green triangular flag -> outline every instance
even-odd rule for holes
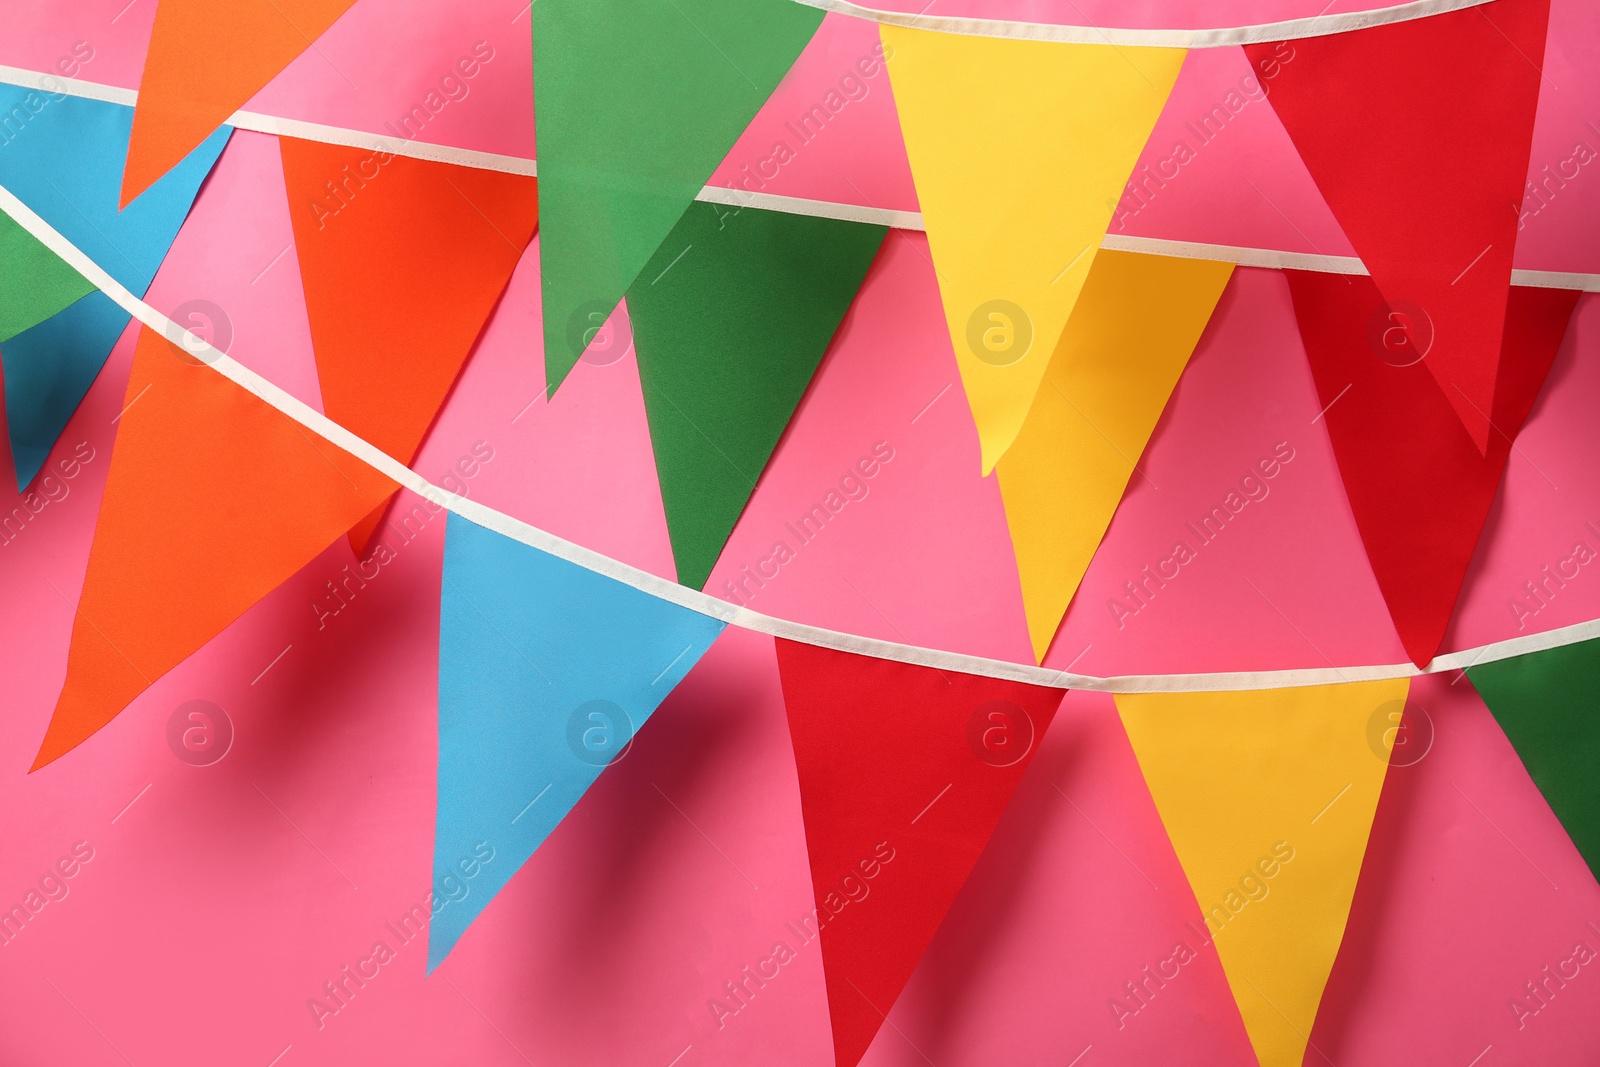
[[[94,291],[93,285],[10,217],[0,212],[0,342],[4,342],[40,323]]]
[[[745,208],[733,214],[710,204],[695,203],[686,211],[626,295],[662,496],[680,583],[698,588],[704,584],[887,232],[886,227]]]
[[[818,28],[824,12],[789,0],[542,0],[532,6],[540,214],[540,242],[547,390],[553,394],[581,355],[585,341],[602,324]]]
[[[1600,691],[1600,640],[1593,640],[1467,668],[1467,673],[1512,744],[1529,773],[1591,869],[1600,878],[1600,759],[1600,718],[1596,705],[1596,693]]]

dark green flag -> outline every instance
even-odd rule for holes
[[[1467,674],[1500,724],[1539,789],[1595,875],[1600,878],[1600,640],[1593,640],[1467,668]]]
[[[814,34],[824,12],[789,0],[541,0],[532,7],[540,216],[540,247],[547,388],[552,394],[579,358],[586,340],[600,326]]]
[[[697,202],[686,211],[626,295],[662,496],[680,583],[698,588],[704,584],[887,232],[886,227],[745,208],[740,211]]]
[[[0,213],[0,342],[8,340],[56,314],[94,290],[94,286],[7,215]]]

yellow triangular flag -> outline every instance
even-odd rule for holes
[[[1106,530],[1156,424],[1232,272],[1232,264],[1106,250],[1098,254],[1020,433],[997,467],[1036,660],[1040,662]]]
[[[882,25],[881,32],[894,95],[956,356],[982,445],[982,471],[987,476],[1019,431],[1127,181],[1176,78],[1185,50],[1046,42],[942,33]]]
[[[1392,746],[1391,713],[1407,699],[1408,679],[1246,692],[1117,695],[1116,702],[1153,798],[1199,904],[1261,1067],[1301,1067],[1322,994],[1341,942]]]

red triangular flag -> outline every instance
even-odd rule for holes
[[[1286,270],[1304,344],[1345,489],[1376,578],[1408,655],[1421,667],[1439,650],[1468,566],[1510,454],[1512,441],[1528,417],[1557,353],[1579,294],[1573,291],[1511,287],[1505,319],[1502,367],[1493,407],[1494,431],[1486,456],[1477,450],[1433,376],[1414,357],[1408,337],[1370,278]]]
[[[288,198],[326,415],[409,466],[535,230],[538,214],[536,178],[284,137],[280,141]],[[384,512],[383,504],[350,532],[352,547],[361,556]]]
[[[141,331],[72,632],[65,683],[33,769],[49,764],[103,727],[155,680],[181,662],[327,547],[359,517],[398,486],[148,330]]]
[[[985,846],[1063,696],[1063,690],[961,674],[777,640],[778,661],[795,754],[816,905],[815,920],[803,932],[820,936],[837,1065],[853,1067],[863,1056]]]
[[[1293,42],[1289,59],[1278,53],[1281,43],[1246,46],[1277,112],[1333,212],[1386,299],[1405,315],[1430,369],[1480,452],[1486,451],[1520,203],[1528,170],[1550,0],[1499,0],[1489,4],[1398,23]]]
[[[125,206],[173,167],[325,32],[355,1],[351,0],[159,0],[138,94],[120,201]]]

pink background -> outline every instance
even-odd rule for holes
[[[78,841],[95,857],[0,955],[0,1063],[144,1064],[554,1063],[831,1064],[820,960],[810,947],[719,1030],[706,1001],[769,948],[811,899],[797,794],[771,640],[731,630],[427,981],[422,945],[409,945],[320,1030],[305,1002],[357,960],[429,889],[433,814],[439,519],[320,630],[312,604],[352,556],[342,540],[146,694],[89,743],[41,773],[26,775],[61,682],[71,622],[132,353],[129,333],[62,438],[60,453],[88,441],[96,457],[0,554],[0,670],[12,683],[0,729],[0,907],[17,902]],[[1092,673],[1308,667],[1403,660],[1341,491],[1282,277],[1240,269],[1166,412],[1048,661]],[[1120,1029],[1107,1002],[1200,920],[1108,696],[1071,693],[982,860],[867,1058],[868,1065],[1248,1063],[1248,1044],[1210,950]],[[1390,772],[1347,936],[1312,1041],[1335,1064],[1580,1063],[1600,1045],[1600,979],[1581,974],[1520,1031],[1507,1001],[1581,940],[1600,948],[1600,890],[1467,681],[1453,674],[1415,683],[1435,740],[1422,762]],[[1028,641],[998,490],[983,478],[922,235],[893,232],[707,587],[718,591],[880,440],[896,451],[877,479],[751,601],[759,611],[880,637],[1024,661]],[[554,402],[542,401],[536,246],[530,250],[416,466],[435,481],[479,440],[496,453],[466,491],[493,506],[662,575],[673,571],[633,358],[579,366]],[[518,3],[359,4],[252,107],[377,130],[479,38],[498,50],[469,95],[428,127],[444,144],[531,154],[527,19]],[[1600,545],[1600,483],[1592,400],[1600,393],[1600,301],[1586,297],[1505,479],[1447,645],[1462,648],[1518,634],[1509,599],[1579,540]],[[315,405],[318,390],[274,139],[236,133],[149,294],[157,308],[210,300],[228,317],[235,356]],[[1255,104],[1130,223],[1128,233],[1348,253],[1266,105]],[[771,191],[914,208],[882,75]],[[97,50],[84,77],[134,86],[154,4],[29,4],[0,46],[0,61],[44,70],[81,38]],[[1217,542],[1120,629],[1104,602],[1280,440],[1296,457]],[[1557,0],[1558,22],[1534,159],[1578,136],[1596,76],[1569,63],[1600,17]],[[1521,265],[1593,271],[1600,181],[1584,172],[1523,232]],[[834,17],[723,169],[823,90],[873,39],[869,28]],[[222,762],[196,768],[176,760],[164,736],[175,708],[197,698],[225,708],[237,736]],[[1236,49],[1192,55],[1163,126],[1245,70]],[[1600,616],[1600,577],[1585,570],[1527,624],[1540,630]],[[1262,0],[1223,22],[1315,12]]]

